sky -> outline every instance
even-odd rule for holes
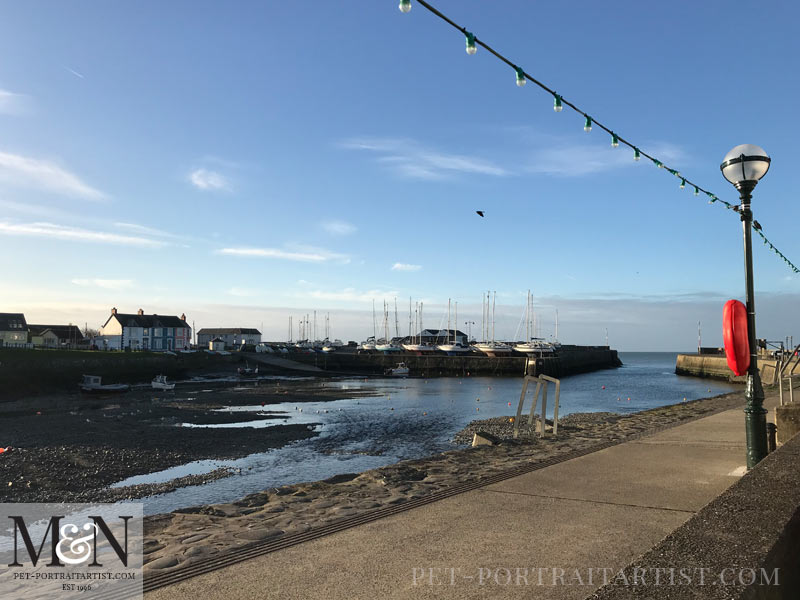
[[[197,327],[258,327],[268,340],[286,340],[289,322],[317,310],[317,337],[324,335],[323,314],[330,313],[331,337],[358,341],[373,333],[372,305],[397,304],[401,335],[408,332],[408,300],[424,302],[425,327],[446,326],[448,298],[458,302],[459,328],[480,335],[482,293],[497,290],[496,338],[519,339],[527,289],[532,291],[541,337],[552,337],[557,309],[561,343],[606,344],[623,351],[692,350],[702,323],[703,345],[721,346],[721,307],[730,298],[744,299],[742,227],[736,214],[678,187],[679,180],[645,160],[634,162],[629,147],[613,148],[604,130],[583,131],[583,117],[567,108],[556,114],[551,95],[532,84],[517,88],[514,71],[481,48],[472,57],[465,52],[465,37],[416,3],[403,15],[394,0],[129,2],[30,0],[0,3],[0,235],[0,312],[24,312],[29,323],[76,323],[98,329],[116,306],[119,311],[185,315]],[[771,168],[754,192],[753,209],[767,236],[794,264],[800,264],[794,144],[800,83],[795,71],[800,41],[794,30],[800,11],[796,3],[672,2],[669,7],[639,2],[558,2],[434,0],[435,6],[588,114],[724,200],[737,203],[737,191],[720,175],[719,164],[732,146],[757,143],[773,157]],[[800,278],[755,237],[754,258],[758,336],[777,340],[800,335]]]

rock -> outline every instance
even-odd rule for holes
[[[345,473],[343,474],[336,475],[327,479],[323,480],[324,483],[333,484],[342,483],[351,481],[360,475],[356,473]]]
[[[473,438],[472,447],[485,445],[494,446],[500,444],[501,440],[496,436],[489,433],[485,431],[479,431],[474,433]]]
[[[251,529],[235,534],[234,537],[241,539],[255,541],[260,541],[276,537],[281,535],[285,532],[280,529]]]
[[[167,556],[153,561],[147,564],[148,569],[167,569],[178,565],[179,562],[178,559],[173,556]]]
[[[202,534],[196,534],[188,536],[184,538],[179,538],[179,542],[183,544],[192,544],[198,541],[204,540],[204,539],[208,538],[210,534],[204,533]]]

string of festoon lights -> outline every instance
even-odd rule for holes
[[[651,161],[655,166],[677,178],[679,182],[678,189],[693,188],[694,197],[702,194],[708,197],[708,204],[720,203],[727,209],[738,212],[739,207],[724,200],[690,180],[677,170],[671,168],[658,159],[627,140],[614,130],[607,127],[545,84],[533,77],[522,68],[476,37],[474,33],[459,25],[424,0],[413,0],[426,9],[462,33],[465,37],[467,54],[474,55],[479,45],[514,70],[516,86],[523,87],[529,81],[548,93],[553,97],[553,110],[560,113],[566,105],[584,118],[584,131],[589,132],[595,127],[603,130],[610,136],[612,148],[617,148],[622,144],[629,147],[633,152],[633,161],[640,161],[643,157]],[[800,273],[799,269],[769,241],[763,232],[761,225],[754,221],[753,228],[767,246],[789,266],[794,273]],[[399,8],[402,13],[409,13],[412,7],[412,0],[400,0]]]

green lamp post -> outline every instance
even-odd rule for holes
[[[740,194],[741,204],[738,208],[743,226],[745,270],[746,304],[750,357],[745,396],[746,400],[745,417],[747,452],[747,469],[751,469],[767,455],[766,418],[767,411],[763,408],[764,395],[757,364],[757,343],[755,323],[755,316],[751,229],[753,218],[750,206],[753,190],[759,181],[768,171],[771,159],[761,147],[745,144],[734,147],[726,156],[720,166],[724,178],[735,186]]]

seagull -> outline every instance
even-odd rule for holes
[[[477,210],[476,212],[479,216],[484,217],[485,217],[484,213],[485,212],[481,210]]]

